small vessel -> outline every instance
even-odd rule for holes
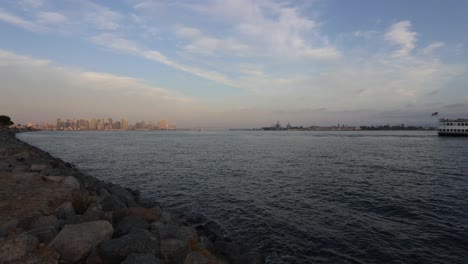
[[[441,118],[439,119],[440,125],[438,128],[438,135],[441,136],[468,136],[468,118],[459,118],[453,119],[445,118]]]

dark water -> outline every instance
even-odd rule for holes
[[[81,169],[101,179],[140,189],[143,196],[159,201],[165,208],[187,214],[198,212],[222,225],[229,236],[239,241],[252,250],[268,254],[268,263],[468,263],[468,138],[439,138],[432,132],[224,132],[43,132],[19,134],[19,138],[77,165]]]

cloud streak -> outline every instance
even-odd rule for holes
[[[415,47],[417,39],[417,33],[410,30],[411,25],[411,21],[400,21],[400,22],[393,24],[385,35],[385,39],[394,44],[400,46],[400,49],[394,52],[394,56],[397,57],[408,56]]]

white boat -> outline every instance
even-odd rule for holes
[[[468,136],[468,118],[461,118],[451,119],[445,118],[441,118],[439,119],[440,125],[438,128],[438,135],[441,136]]]

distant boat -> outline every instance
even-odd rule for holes
[[[290,129],[291,127],[288,122],[288,126],[286,128],[281,126],[281,125],[278,120],[276,124],[277,125],[272,125],[269,127],[262,127],[262,130],[269,131],[284,131]]]
[[[451,119],[445,118],[441,118],[439,119],[440,125],[438,128],[438,135],[441,136],[468,136],[468,118],[461,118]]]

